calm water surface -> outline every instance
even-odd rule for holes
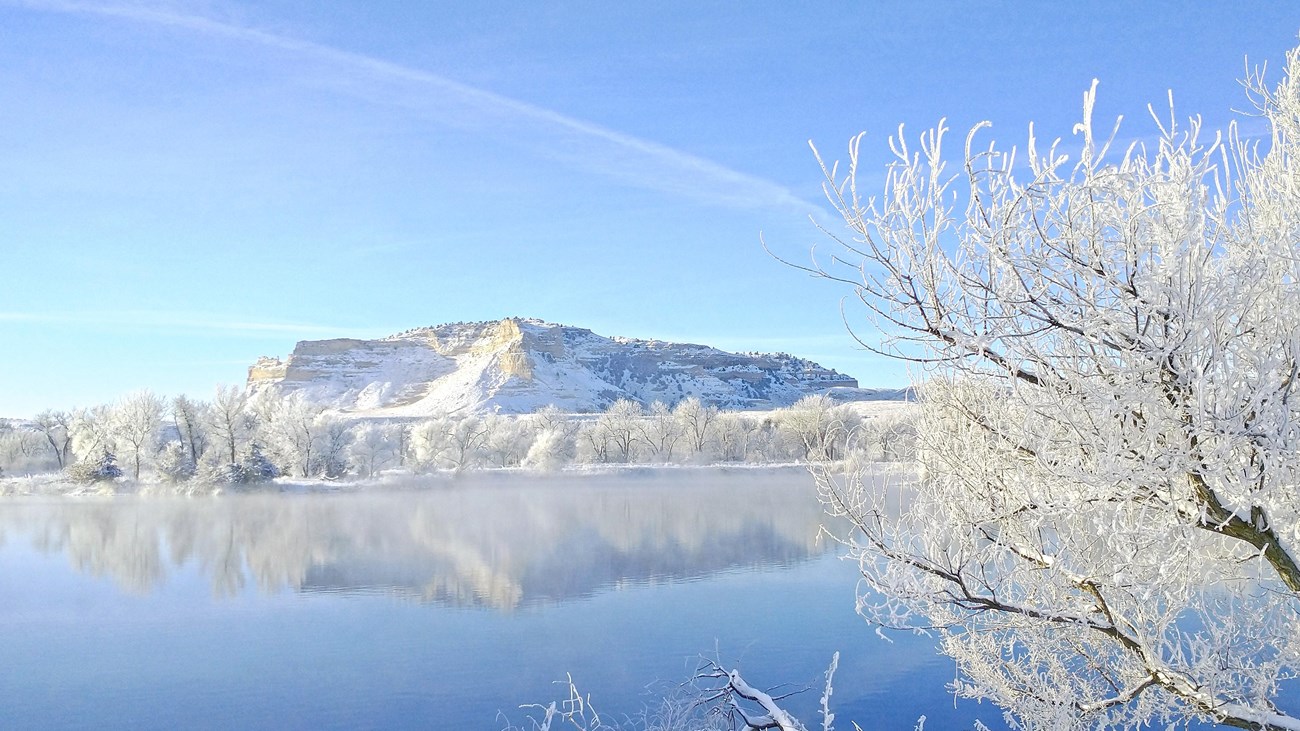
[[[997,721],[994,708],[954,702],[942,689],[954,672],[926,639],[900,635],[883,642],[854,612],[855,571],[817,532],[824,519],[806,473],[792,472],[705,472],[631,477],[507,478],[432,482],[415,489],[362,494],[277,494],[206,498],[6,499],[0,508],[0,728],[391,728],[500,729],[502,713],[519,722],[518,704],[556,699],[567,672],[606,713],[634,713],[648,701],[647,688],[686,680],[702,654],[718,655],[756,684],[792,683],[816,688],[787,702],[813,724],[824,670],[834,650],[842,653],[832,705],[842,729],[854,718],[867,727],[910,730],[922,713],[932,729],[969,728],[972,720]]]

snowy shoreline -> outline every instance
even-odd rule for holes
[[[798,462],[780,463],[740,463],[687,465],[675,464],[616,464],[569,466],[558,470],[544,471],[521,468],[487,468],[458,472],[444,470],[420,473],[403,470],[393,470],[372,478],[351,480],[336,480],[281,477],[264,483],[247,485],[210,484],[187,482],[174,484],[125,480],[87,484],[74,483],[61,474],[48,474],[0,478],[0,497],[193,497],[252,494],[312,494],[439,489],[452,487],[485,486],[522,482],[548,483],[595,478],[620,477],[636,480],[692,475],[766,475],[787,473],[793,476],[809,476],[810,464]]]

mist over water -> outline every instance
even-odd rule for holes
[[[427,602],[509,611],[530,603],[566,601],[617,585],[691,579],[734,568],[792,565],[826,550],[818,530],[824,518],[810,484],[795,471],[716,476],[687,471],[670,479],[620,476],[505,479],[480,476],[422,486],[418,480],[374,493],[285,495],[271,494],[232,495],[208,499],[144,498],[18,500],[0,509],[0,534],[27,541],[41,553],[65,555],[72,566],[88,575],[109,578],[123,590],[144,594],[166,583],[169,575],[190,564],[209,580],[214,596],[232,595],[250,585],[264,592],[386,592]]]
[[[0,505],[0,655],[31,672],[0,676],[0,727],[281,728],[500,728],[498,710],[518,719],[517,705],[558,697],[554,682],[570,673],[604,710],[631,714],[647,702],[646,685],[685,680],[702,652],[740,666],[756,683],[816,683],[834,650],[843,652],[835,701],[844,718],[898,718],[897,729],[934,705],[953,706],[942,690],[946,670],[926,640],[880,641],[853,611],[855,573],[820,533],[824,518],[809,475],[799,470],[683,470],[636,476],[481,477],[420,482],[364,493],[232,495],[212,498],[10,499]],[[898,703],[899,691],[915,673],[932,676],[914,702]],[[811,720],[819,690],[790,700]]]

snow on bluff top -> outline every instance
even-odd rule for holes
[[[248,385],[251,390],[301,391],[314,402],[343,411],[386,416],[424,416],[440,412],[531,413],[551,403],[568,412],[599,412],[624,397],[646,404],[658,400],[671,405],[690,395],[724,409],[765,409],[788,405],[807,395],[835,390],[852,397],[870,396],[850,377],[788,354],[735,354],[700,345],[600,336],[589,330],[530,319],[508,318],[501,321],[447,324],[410,330],[377,340],[338,339],[299,342],[287,359],[262,357],[249,370]]]

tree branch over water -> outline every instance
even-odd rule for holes
[[[846,230],[828,232],[837,251],[798,268],[851,288],[883,335],[871,348],[926,368],[918,430],[922,477],[908,486],[819,474],[826,505],[861,531],[846,537],[871,591],[860,599],[861,613],[882,626],[934,630],[959,667],[958,694],[997,702],[1025,729],[1126,727],[1200,720],[1247,729],[1300,729],[1295,699],[1282,690],[1300,675],[1300,408],[1293,397],[1300,355],[1300,56],[1289,53],[1285,78],[1271,87],[1256,73],[1245,82],[1257,110],[1272,126],[1271,145],[1261,149],[1236,133],[1206,135],[1199,120],[1154,113],[1156,142],[1112,151],[1113,137],[1094,136],[1095,83],[1085,94],[1077,155],[1066,155],[1057,140],[1044,147],[1032,127],[1023,152],[983,143],[987,123],[969,131],[956,172],[948,171],[943,122],[912,149],[900,129],[882,194],[864,197],[858,186],[860,136],[850,143],[847,170],[822,162],[827,197],[842,215]]]

